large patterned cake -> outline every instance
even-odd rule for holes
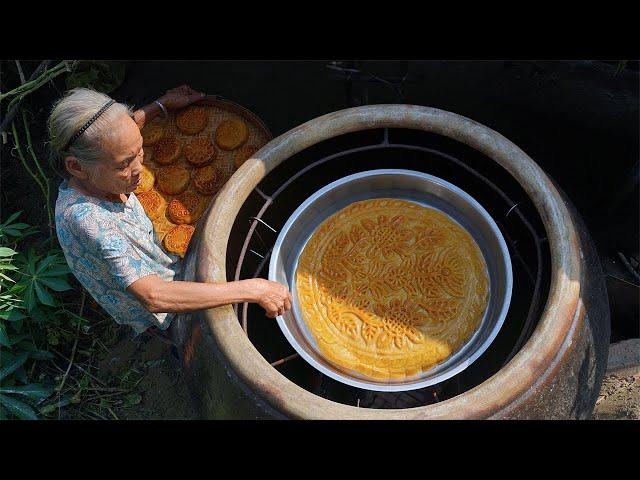
[[[479,326],[488,302],[488,279],[486,265],[481,251],[469,233],[443,213],[405,200],[389,199],[373,199],[353,203],[325,220],[315,231],[303,249],[296,272],[297,293],[304,319],[324,356],[335,364],[376,380],[400,380],[415,376],[446,360],[470,338]]]

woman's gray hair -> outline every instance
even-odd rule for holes
[[[61,158],[72,156],[77,157],[82,166],[90,168],[104,155],[101,146],[101,140],[114,130],[113,126],[123,114],[133,117],[133,110],[125,104],[115,103],[102,114],[65,150],[63,149],[72,136],[95,114],[111,99],[108,95],[86,88],[75,88],[66,92],[64,96],[56,102],[48,119],[48,127],[52,150]]]

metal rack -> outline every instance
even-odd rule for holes
[[[532,297],[522,330],[513,347],[502,364],[505,365],[519,351],[530,336],[536,324],[536,319],[542,305],[543,247],[546,238],[538,233],[519,208],[519,203],[514,201],[499,187],[485,176],[456,157],[436,149],[403,143],[393,143],[389,141],[389,129],[384,128],[381,142],[340,151],[319,159],[301,169],[279,186],[272,194],[268,194],[256,187],[253,192],[261,198],[262,205],[257,213],[246,220],[251,223],[245,238],[236,264],[234,280],[239,280],[247,252],[261,259],[251,278],[260,276],[270,256],[272,248],[263,238],[258,229],[259,226],[268,230],[273,234],[278,234],[277,230],[262,219],[268,209],[276,205],[278,200],[288,187],[305,174],[322,165],[351,154],[377,150],[392,149],[411,150],[433,154],[457,166],[480,180],[496,194],[504,204],[504,214],[502,218],[494,218],[510,247],[512,259],[522,268],[533,289]],[[425,389],[393,394],[393,401],[387,401],[377,391],[368,407],[397,408],[435,403],[441,400],[438,395],[442,390],[442,385],[436,385]],[[528,264],[518,250],[517,242],[510,236],[505,224],[514,215],[529,234],[535,246],[535,268]],[[249,337],[248,318],[248,303],[243,303],[240,318],[243,330]],[[334,381],[318,372],[313,393],[322,394],[322,384]],[[272,367],[278,367],[299,357],[296,352],[271,362]],[[453,385],[453,391],[461,393],[463,387],[457,375],[443,383]],[[264,249],[262,254],[249,247],[254,234]],[[363,391],[357,395],[357,406],[362,406],[360,397],[366,397],[373,392]],[[238,315],[239,305],[235,304],[234,309]]]

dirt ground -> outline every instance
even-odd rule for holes
[[[600,394],[596,404],[592,418],[607,420],[630,419],[636,420],[640,419],[640,339],[630,339],[615,343],[610,346],[607,373],[604,379]]]
[[[140,403],[120,410],[116,413],[120,419],[129,420],[153,420],[157,419],[168,420],[198,419],[197,414],[193,406],[185,383],[181,373],[181,367],[177,358],[171,354],[171,347],[157,338],[143,334],[136,338],[129,334],[125,334],[111,349],[111,355],[103,361],[100,367],[101,377],[106,378],[125,367],[136,366],[143,377],[138,385],[138,391],[142,397]]]

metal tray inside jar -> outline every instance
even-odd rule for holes
[[[485,351],[497,335],[507,314],[512,292],[512,273],[510,257],[506,244],[496,224],[483,207],[469,195],[454,185],[434,176],[415,171],[396,169],[382,169],[362,172],[342,178],[324,187],[305,200],[290,217],[280,232],[272,252],[269,267],[269,279],[286,285],[292,293],[292,309],[276,319],[286,338],[301,357],[322,373],[345,384],[364,389],[380,391],[404,391],[418,389],[444,381],[465,369]],[[337,365],[324,358],[313,336],[303,319],[296,288],[295,275],[299,257],[307,242],[320,224],[333,214],[355,202],[375,198],[393,198],[407,200],[443,212],[469,232],[479,246],[487,265],[489,281],[489,301],[479,328],[461,348],[443,362],[416,376],[399,381],[381,381],[369,378],[360,373]]]

